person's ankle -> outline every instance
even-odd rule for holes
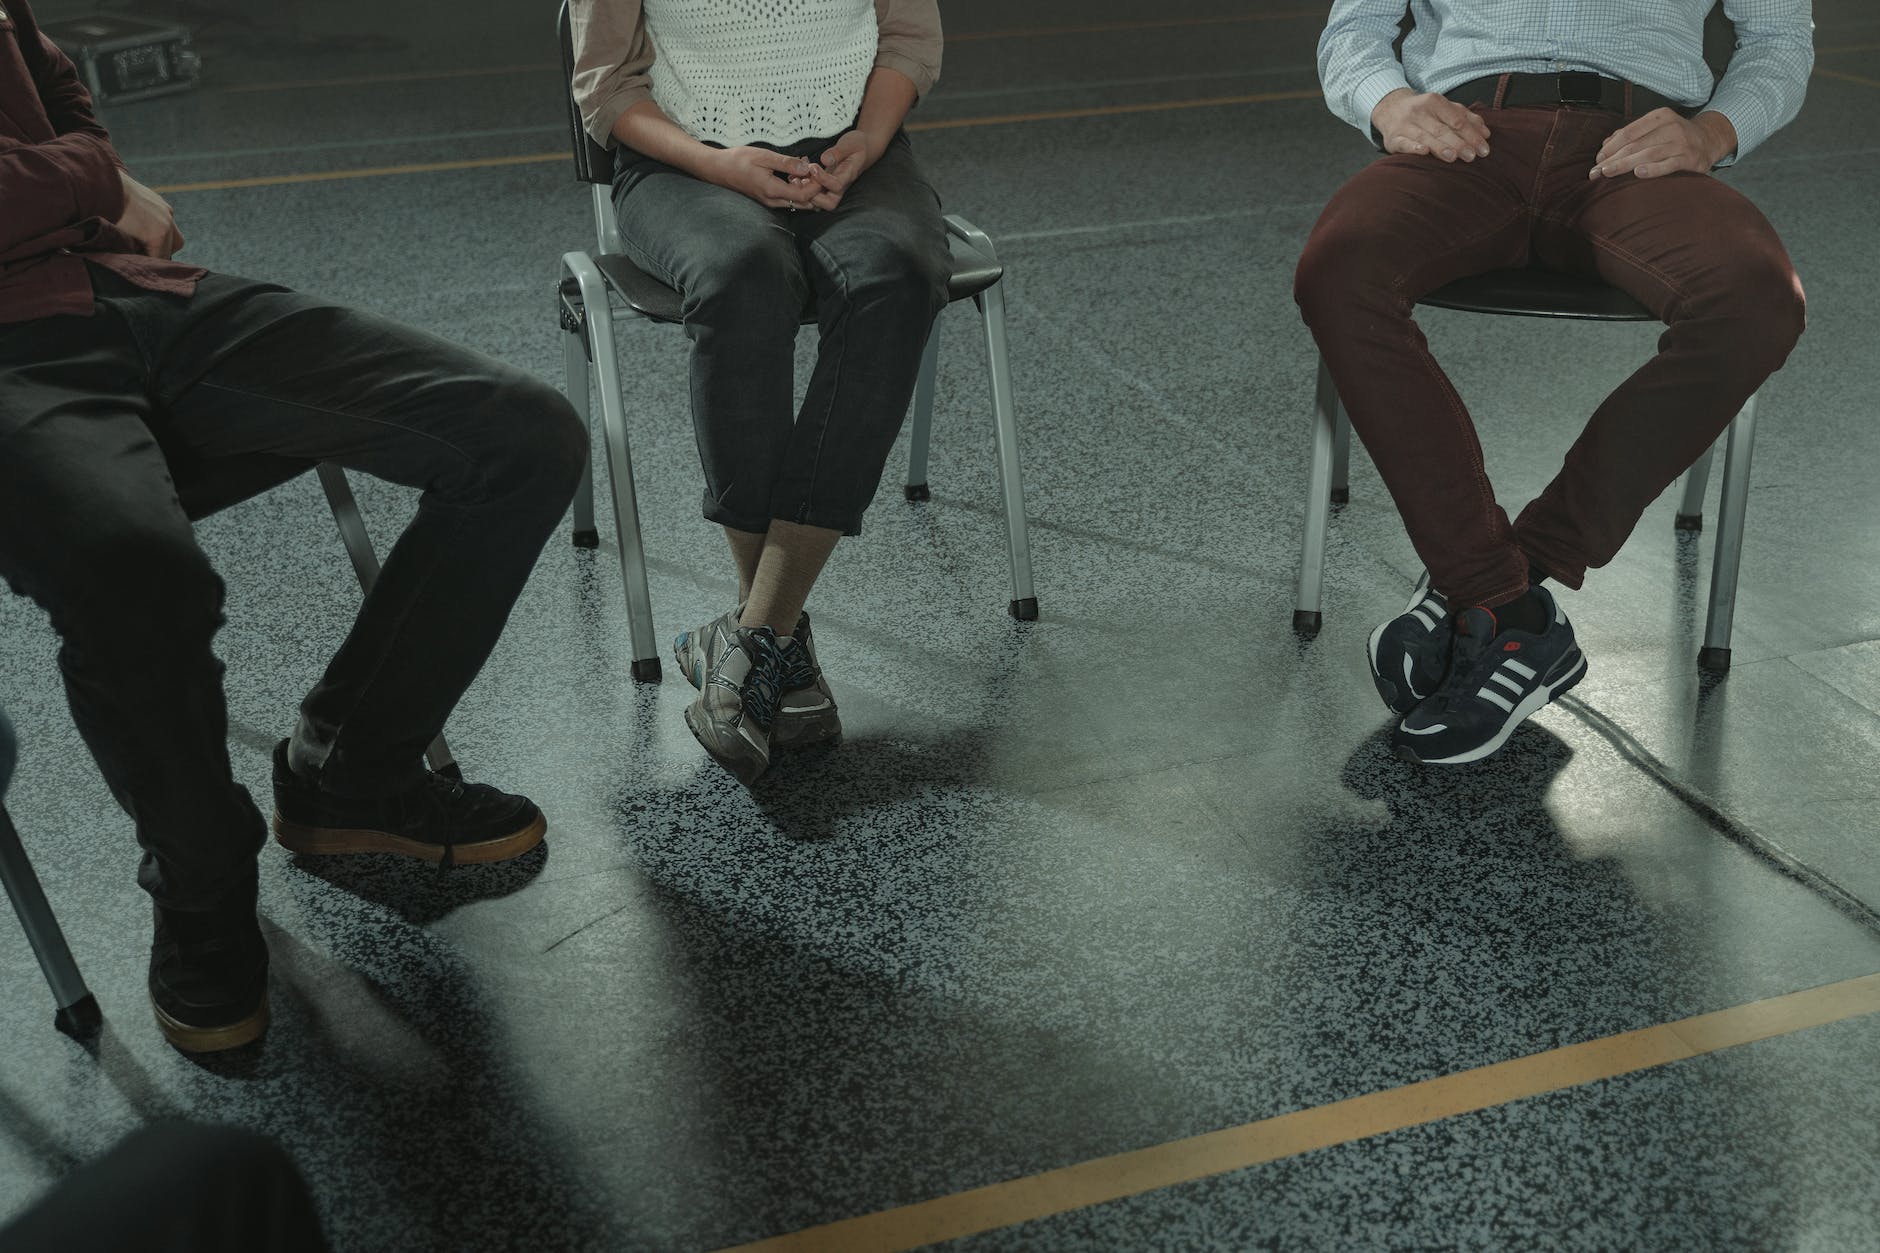
[[[1535,636],[1545,633],[1549,619],[1545,597],[1537,583],[1526,589],[1522,594],[1504,603],[1487,607],[1495,618],[1498,631],[1518,630]]]

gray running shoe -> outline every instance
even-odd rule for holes
[[[708,626],[701,641],[694,642],[705,655],[704,681],[698,697],[685,711],[687,726],[709,754],[748,787],[755,782],[769,766],[771,732],[785,683],[800,687],[809,681],[807,651],[794,639],[779,641],[769,626],[741,629],[721,618]]]
[[[800,615],[794,637],[805,651],[813,678],[801,686],[785,688],[771,730],[771,748],[791,749],[825,743],[833,745],[841,741],[842,729],[837,707],[819,663],[807,612]],[[684,676],[696,688],[702,688],[708,667],[707,650],[704,643],[721,624],[728,630],[736,630],[742,611],[742,605],[710,623],[677,636],[673,652]]]

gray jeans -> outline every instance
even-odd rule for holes
[[[693,343],[690,386],[695,430],[705,477],[704,517],[736,530],[762,533],[774,519],[857,534],[911,400],[924,345],[946,297],[951,265],[938,196],[924,178],[903,132],[831,212],[774,210],[625,148],[618,148],[614,198],[625,247],[637,265],[682,293],[685,328]],[[801,410],[792,418],[794,344],[799,327],[812,313],[820,331],[818,359]],[[784,151],[813,159],[834,141],[816,139]]]

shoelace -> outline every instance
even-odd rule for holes
[[[769,628],[759,627],[748,634],[754,665],[745,679],[741,694],[742,707],[763,731],[769,730],[786,686],[785,677],[793,668],[785,655],[783,645]]]
[[[1458,697],[1472,694],[1480,687],[1484,677],[1479,673],[1486,663],[1492,663],[1494,659],[1489,650],[1493,638],[1479,638],[1460,629],[1465,618],[1458,616],[1455,620],[1448,671],[1432,696],[1441,700],[1445,708],[1452,707]]]

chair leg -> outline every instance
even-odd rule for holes
[[[1753,395],[1731,424],[1728,433],[1713,560],[1713,569],[1704,642],[1698,658],[1701,669],[1722,674],[1730,668],[1730,647],[1756,425],[1758,397]]]
[[[937,375],[937,361],[940,331],[937,321],[927,340],[922,359],[914,397],[907,477],[904,491],[907,500],[916,502],[930,500],[928,481],[928,459]]]
[[[1688,469],[1684,477],[1680,504],[1674,522],[1675,529],[1685,531],[1701,531],[1703,527],[1703,507],[1716,448],[1713,442]]]
[[[588,360],[585,347],[585,338],[578,330],[564,335],[566,380],[566,395],[592,433]],[[592,549],[599,547],[599,538],[594,516],[594,483],[593,462],[591,454],[585,465],[573,504],[572,542],[575,547]]]
[[[613,323],[604,280],[587,253],[571,252],[563,256],[563,268],[578,281],[585,312],[584,327],[599,397],[610,478],[632,652],[630,671],[635,680],[658,683],[663,673],[655,635],[620,376],[614,348]]]
[[[343,469],[330,463],[320,463],[316,469],[342,540],[364,593],[370,592],[379,574],[380,566],[353,493]],[[441,732],[427,750],[425,755],[433,772],[461,778],[461,773]]]
[[[1333,441],[1333,466],[1329,500],[1332,505],[1342,505],[1349,502],[1349,468],[1351,437],[1352,433],[1348,417],[1341,404],[1335,410]]]
[[[103,1021],[98,1004],[86,985],[8,814],[0,807],[0,878],[58,1006],[53,1020],[58,1030],[78,1040],[96,1035]]]
[[[1315,391],[1313,429],[1304,532],[1297,598],[1292,629],[1304,635],[1315,635],[1322,627],[1322,574],[1331,499],[1330,487],[1334,471],[1336,428],[1341,420],[1340,401],[1327,365],[1321,355]]]
[[[1038,606],[1033,584],[1014,394],[1011,379],[1002,280],[974,298],[983,316],[994,409],[996,446],[1007,531],[1012,590],[1009,612],[1017,621],[1036,621]]]

